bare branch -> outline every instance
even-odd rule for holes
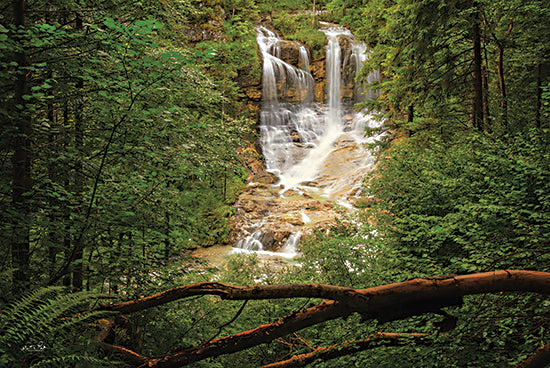
[[[154,358],[143,364],[139,367],[178,367],[190,364],[210,357],[242,351],[254,346],[269,342],[275,339],[310,326],[326,321],[349,315],[351,313],[349,309],[336,302],[331,301],[294,313],[284,317],[273,323],[263,325],[251,330],[206,342],[200,345],[182,350],[176,353],[159,358]]]
[[[302,367],[316,360],[321,360],[326,361],[347,355],[354,354],[360,351],[371,349],[383,346],[393,346],[409,344],[411,341],[420,342],[429,334],[409,333],[386,333],[380,332],[370,336],[364,340],[351,341],[327,347],[320,347],[309,353],[296,355],[287,360],[282,361],[266,365],[259,368],[279,368]]]
[[[339,301],[362,313],[384,313],[387,307],[396,308],[411,309],[411,303],[424,303],[440,300],[447,304],[465,295],[502,291],[517,291],[550,294],[550,273],[534,271],[503,270],[476,274],[458,276],[427,278],[419,278],[376,287],[367,289],[358,289],[320,284],[271,285],[237,286],[214,282],[205,282],[177,287],[151,296],[126,302],[100,306],[97,310],[117,311],[124,314],[131,313],[167,303],[176,300],[198,295],[219,295],[222,299],[237,300],[249,300],[305,297],[312,298],[321,298]]]
[[[100,346],[105,350],[110,352],[120,354],[123,360],[135,366],[139,366],[146,363],[150,359],[126,348],[120,346],[112,345],[105,343],[100,343]]]

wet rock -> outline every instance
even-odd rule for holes
[[[274,234],[272,231],[265,231],[267,232],[263,232],[259,240],[262,244],[264,248],[264,250],[272,250],[275,243],[275,239]]]
[[[276,182],[276,177],[272,174],[266,171],[264,164],[260,161],[258,153],[253,144],[251,144],[242,152],[242,156],[246,163],[246,167],[248,174],[247,182],[251,183],[255,183],[272,184]]]
[[[351,114],[347,114],[343,116],[343,120],[346,122],[352,121],[354,120],[354,116]]]
[[[314,91],[315,101],[319,103],[323,103],[325,96],[325,57],[323,56],[314,59],[310,65],[310,70],[313,76],[316,83]]]
[[[290,132],[290,136],[293,142],[298,143],[302,142],[303,139],[298,131],[294,130],[291,130]]]
[[[301,214],[288,214],[290,215],[285,215],[281,217],[281,220],[294,226],[301,226],[305,225],[304,221],[302,219]]]
[[[243,239],[256,232],[261,233],[260,237],[264,250],[276,251],[282,248],[289,237],[299,231],[303,233],[310,233],[316,228],[320,227],[324,228],[335,224],[337,219],[341,219],[341,214],[329,203],[311,199],[311,195],[295,190],[287,190],[284,197],[275,196],[274,193],[282,189],[279,186],[275,187],[270,185],[255,183],[247,188],[239,197],[236,203],[237,211],[231,219],[232,232],[229,240],[235,244],[239,239]],[[310,221],[305,222],[302,214],[306,214]],[[284,198],[292,193],[292,198]],[[297,195],[301,195],[302,199],[297,199]]]
[[[289,189],[282,192],[282,195],[286,197],[301,195],[299,194],[301,193],[294,189]]]
[[[291,41],[280,41],[279,44],[281,48],[281,52],[280,57],[281,59],[289,64],[299,67],[299,62],[300,46],[298,43]]]

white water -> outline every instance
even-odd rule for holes
[[[361,145],[376,138],[364,139],[364,129],[366,125],[373,127],[379,125],[370,116],[352,112],[353,102],[360,101],[364,85],[354,84],[354,101],[343,102],[341,91],[343,75],[356,76],[367,57],[366,46],[354,41],[350,31],[340,28],[331,28],[326,25],[323,31],[327,37],[326,56],[326,105],[314,104],[314,80],[310,72],[310,62],[308,52],[304,46],[299,46],[298,66],[291,65],[280,58],[282,40],[274,33],[263,27],[257,28],[257,40],[263,59],[263,101],[260,125],[260,140],[268,171],[275,173],[279,178],[279,184],[285,189],[312,190],[345,207],[352,207],[345,199],[360,194],[363,175],[373,166],[373,158]],[[253,251],[270,254],[265,252],[261,243],[263,222],[253,225],[254,232],[238,242],[236,252]],[[352,147],[354,154],[350,163],[343,163],[332,177],[326,171],[327,160],[334,152],[343,147]],[[288,256],[294,255],[302,232],[297,232],[289,237],[279,255]],[[343,57],[340,39],[347,38],[352,52]],[[311,222],[304,210],[301,217],[305,225]],[[322,190],[315,187],[314,182],[325,180]],[[371,73],[367,79],[366,84],[380,77]],[[344,122],[344,115],[353,117]],[[343,65],[352,70],[344,70]],[[373,97],[371,92],[366,98]]]

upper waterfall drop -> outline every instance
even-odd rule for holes
[[[326,52],[325,98],[326,104],[320,105],[313,103],[313,87],[301,81],[314,81],[309,71],[309,56],[303,44],[295,47],[299,53],[297,65],[291,65],[280,58],[282,54],[281,45],[286,42],[264,27],[259,27],[257,40],[262,54],[264,66],[263,77],[263,102],[260,127],[260,138],[268,170],[279,176],[280,184],[287,188],[294,188],[302,186],[314,187],[326,165],[327,159],[335,149],[341,148],[341,138],[358,143],[362,142],[363,138],[364,117],[353,113],[353,105],[364,88],[358,86],[353,93],[358,96],[344,104],[341,91],[343,84],[343,74],[355,77],[366,59],[366,47],[355,41],[349,30],[326,25],[321,29],[327,37]],[[342,178],[337,178],[323,187],[327,187],[326,194],[341,192],[335,185],[346,185]],[[343,118],[345,114],[354,114],[352,130],[349,126],[350,121],[345,122]],[[349,46],[345,59],[342,50],[341,40],[345,40],[345,44]],[[287,99],[289,89],[300,98]],[[301,72],[300,77],[295,76]]]
[[[268,170],[277,173],[284,171],[293,165],[297,160],[298,152],[294,146],[293,134],[299,136],[306,144],[316,138],[317,133],[315,124],[311,123],[314,82],[312,75],[307,71],[296,66],[290,64],[280,58],[282,40],[274,33],[264,27],[258,27],[257,32],[257,40],[263,59],[263,91],[262,108],[260,120],[260,139]],[[291,103],[290,92],[294,93],[292,98],[297,101],[296,105]],[[309,65],[308,59],[303,63]],[[301,56],[306,58],[307,54]]]
[[[341,91],[341,77],[342,73],[341,68],[342,63],[341,56],[341,47],[338,37],[342,35],[352,35],[349,31],[341,29],[330,28],[323,30],[327,38],[328,42],[326,48],[326,77],[328,84],[328,102],[327,125],[334,125],[337,129],[341,123],[341,106],[342,102]]]

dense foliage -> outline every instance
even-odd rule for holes
[[[216,61],[218,50],[212,47],[201,51],[186,41],[176,17],[166,21],[171,10],[179,11],[182,20],[206,15],[197,7],[180,8],[186,4],[149,4],[144,8],[127,6],[115,3],[84,4],[66,11],[63,5],[34,3],[20,15],[16,6],[5,8],[3,15],[1,61],[6,73],[2,73],[2,174],[2,272],[7,275],[15,268],[14,281],[18,289],[27,288],[29,283],[54,284],[60,279],[78,289],[107,285],[112,288],[133,283],[140,273],[158,267],[158,262],[180,254],[186,248],[223,242],[229,231],[230,204],[244,174],[238,152],[251,132],[251,121],[238,115],[241,108],[227,98],[235,99],[227,87],[207,77],[205,66]],[[241,52],[222,49],[223,54],[230,57]],[[22,17],[24,24],[17,24],[18,17]]]

